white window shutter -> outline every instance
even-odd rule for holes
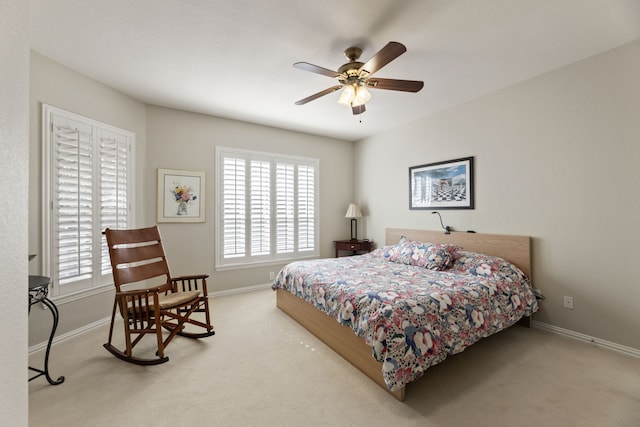
[[[71,282],[91,278],[93,265],[92,261],[93,253],[92,239],[93,235],[93,164],[94,160],[93,147],[93,131],[92,126],[56,115],[53,120],[52,139],[54,146],[52,151],[55,173],[53,180],[55,198],[53,205],[53,226],[55,231],[53,252],[55,252],[54,267],[58,281],[61,285]]]
[[[132,159],[132,147],[135,141],[135,134],[88,118],[47,105],[43,105],[43,157],[45,161],[43,203],[45,207],[43,228],[45,235],[45,250],[43,254],[43,272],[53,279],[53,296],[69,295],[99,287],[111,281],[111,269],[105,240],[102,231],[106,228],[126,228],[131,226],[131,194],[133,170]]]
[[[271,236],[270,224],[271,222],[270,208],[271,203],[270,192],[271,180],[270,163],[266,161],[251,160],[250,203],[251,256],[261,256],[270,254]]]
[[[241,158],[226,157],[223,159],[222,178],[224,183],[223,187],[222,202],[222,219],[223,223],[222,227],[223,253],[225,258],[241,257],[246,255],[246,213],[245,209],[246,203],[246,160]]]
[[[315,168],[305,165],[298,166],[298,247],[299,251],[312,251],[315,247],[315,221],[316,217],[315,182]]]
[[[101,205],[99,228],[96,232],[101,234],[106,228],[119,229],[124,229],[129,226],[128,217],[128,201],[129,137],[125,135],[101,129],[98,136],[100,152],[100,207]],[[111,270],[108,249],[106,243],[106,239],[102,236],[100,248],[101,256],[100,268],[103,274],[109,274]]]
[[[228,148],[218,147],[216,153],[218,168],[218,187],[216,203],[220,214],[217,220],[216,268],[235,268],[243,265],[319,256],[318,239],[317,192],[318,160]]]
[[[295,215],[294,170],[294,164],[277,163],[276,168],[277,172],[276,185],[276,224],[277,234],[276,253],[280,254],[293,252],[294,248]]]

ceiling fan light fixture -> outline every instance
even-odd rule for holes
[[[355,97],[351,105],[354,106],[359,106],[363,105],[370,100],[371,96],[370,92],[368,90],[365,86],[361,85],[358,85],[355,92]]]
[[[336,91],[342,90],[337,103],[351,108],[353,115],[359,115],[366,111],[365,104],[371,99],[371,94],[368,89],[373,88],[393,91],[416,92],[420,91],[425,83],[421,81],[392,79],[382,78],[372,78],[373,74],[404,53],[407,48],[401,43],[391,41],[372,57],[364,63],[358,61],[363,50],[359,47],[350,47],[345,51],[345,55],[349,62],[341,66],[335,71],[305,62],[297,62],[293,64],[295,68],[330,77],[338,80],[338,84],[295,102],[296,105],[302,105]]]
[[[356,97],[356,90],[355,85],[351,84],[344,85],[344,87],[338,100],[338,103],[345,106],[350,107],[352,103]]]
[[[345,85],[339,98],[338,101],[339,104],[349,107],[355,107],[363,105],[370,100],[371,94],[365,86],[355,83]]]

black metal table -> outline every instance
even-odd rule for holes
[[[48,364],[51,345],[57,328],[59,317],[59,313],[57,307],[48,297],[49,285],[51,282],[50,278],[45,276],[29,275],[29,312],[30,314],[32,304],[43,303],[51,311],[53,318],[53,323],[51,332],[47,344],[44,363],[44,369],[39,369],[29,366],[29,369],[37,373],[37,374],[29,378],[29,381],[44,375],[51,385],[58,385],[64,382],[64,376],[60,376],[57,380],[53,380],[49,374]]]

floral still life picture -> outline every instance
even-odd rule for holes
[[[158,169],[158,222],[204,222],[205,219],[204,212],[205,173],[201,172],[167,169]]]
[[[175,182],[176,186],[172,189],[170,191],[173,195],[178,206],[177,211],[177,215],[189,215],[188,210],[188,204],[195,202],[197,200],[197,196],[194,192],[192,188],[185,185],[181,185],[180,182]]]

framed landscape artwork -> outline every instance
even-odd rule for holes
[[[157,222],[205,222],[205,173],[201,172],[169,169],[158,169],[157,200]]]
[[[474,209],[473,157],[457,159],[409,167],[409,185],[410,189],[409,200],[410,210],[467,209]]]

